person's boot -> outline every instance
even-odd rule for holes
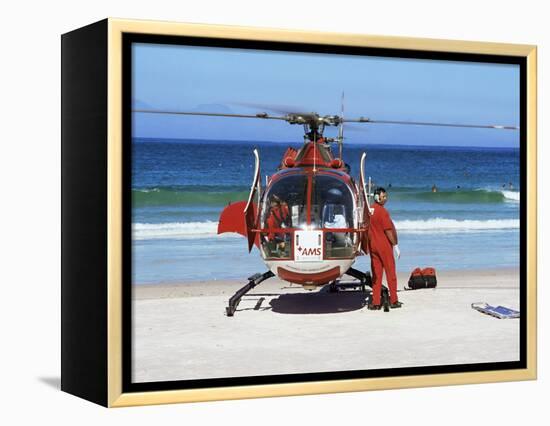
[[[398,301],[395,302],[390,304],[390,308],[394,309],[399,308],[401,308],[403,304],[402,302]]]

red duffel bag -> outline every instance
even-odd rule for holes
[[[426,288],[426,284],[423,276],[421,268],[415,268],[412,272],[408,282],[408,289],[410,289],[414,290],[422,288]]]
[[[431,267],[427,267],[422,270],[422,274],[424,278],[426,284],[426,288],[435,288],[437,285],[437,281],[435,268]]]

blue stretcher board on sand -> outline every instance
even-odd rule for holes
[[[480,302],[478,303],[472,303],[472,308],[478,311],[491,316],[501,319],[511,319],[520,317],[520,312],[512,309],[501,306],[494,307],[484,302]]]

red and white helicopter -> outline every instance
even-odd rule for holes
[[[261,185],[260,159],[258,149],[254,150],[255,170],[248,199],[232,203],[225,207],[220,216],[217,234],[228,232],[239,233],[247,239],[249,251],[256,246],[268,268],[267,272],[249,277],[249,282],[230,299],[225,313],[232,317],[241,299],[246,293],[266,279],[276,276],[285,281],[301,285],[309,290],[331,283],[335,285],[338,279],[347,274],[357,279],[362,290],[371,285],[370,273],[351,268],[357,256],[368,251],[368,229],[372,198],[370,179],[366,179],[365,166],[366,152],[361,155],[359,181],[353,179],[342,155],[344,136],[344,123],[390,124],[518,130],[516,126],[509,126],[376,120],[368,118],[343,119],[343,106],[341,115],[320,115],[316,113],[290,113],[283,115],[272,115],[261,113],[252,115],[198,112],[161,111],[153,110],[133,110],[139,113],[245,118],[285,121],[290,124],[302,125],[304,129],[304,144],[299,150],[289,147],[284,154],[277,171],[267,178],[265,188]],[[333,138],[324,137],[324,129],[329,126],[338,127],[338,135]],[[333,153],[332,144],[338,145],[338,154]],[[383,300],[387,303],[387,292],[384,287]]]

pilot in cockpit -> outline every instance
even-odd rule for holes
[[[269,204],[269,214],[266,223],[267,227],[270,231],[267,236],[269,241],[275,242],[277,250],[285,250],[286,245],[284,233],[276,232],[275,230],[287,227],[290,225],[290,218],[288,204],[278,196],[274,194],[270,197]]]

